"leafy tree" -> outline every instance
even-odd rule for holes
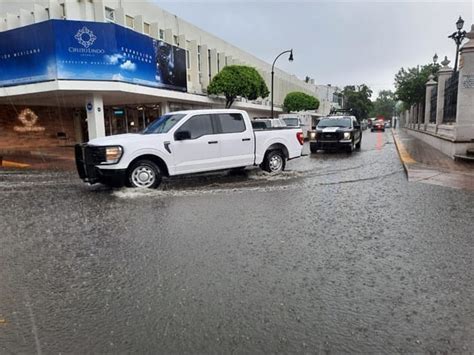
[[[395,106],[397,102],[395,99],[395,95],[392,91],[388,90],[381,90],[378,97],[374,102],[372,110],[370,112],[371,117],[383,116],[386,118],[390,118],[394,115],[395,111]]]
[[[372,102],[370,98],[372,94],[372,91],[367,85],[364,84],[356,86],[353,85],[345,87],[342,92],[343,96],[343,109],[350,109],[354,115],[359,121],[368,118],[369,113],[372,108]]]
[[[425,85],[428,80],[429,75],[435,75],[439,72],[440,64],[427,64],[429,65],[419,66],[407,69],[401,68],[395,76],[395,87],[396,89],[395,94],[397,99],[403,101],[410,106],[417,103],[422,103],[425,101],[426,89]]]
[[[269,91],[263,79],[257,71],[256,69],[247,66],[231,65],[223,68],[212,80],[207,89],[209,95],[218,95],[223,94],[226,99],[226,108],[230,108],[233,103],[238,96],[243,97],[249,100],[254,100],[259,97],[264,98],[269,95]]]
[[[306,110],[316,110],[319,106],[320,102],[316,97],[306,94],[302,92],[291,92],[286,95],[283,105],[287,112],[296,112]]]

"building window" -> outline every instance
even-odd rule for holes
[[[208,68],[209,78],[211,81],[211,51],[212,50],[208,49]]]
[[[159,32],[159,37],[162,41],[164,38],[164,30],[160,29]]]
[[[150,35],[150,24],[146,23],[144,23],[144,33],[148,35]]]
[[[186,50],[186,63],[187,69],[190,69],[191,68],[190,61],[190,54],[189,50]]]
[[[126,26],[132,28],[134,28],[134,18],[130,16],[126,15]]]
[[[173,38],[173,44],[177,46],[179,46],[179,39],[177,35],[174,35]]]
[[[197,50],[198,67],[198,69],[199,73],[201,70],[201,47],[199,44]]]
[[[105,7],[105,16],[106,20],[111,22],[115,22],[115,10],[107,7]]]
[[[66,13],[65,4],[63,3],[61,4],[60,5],[60,14],[61,18],[65,19],[66,17]]]
[[[220,70],[220,55],[217,55],[217,72],[221,71]]]

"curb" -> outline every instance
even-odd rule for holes
[[[411,157],[406,149],[401,142],[399,138],[397,133],[395,133],[395,130],[392,130],[392,134],[399,157],[404,169],[407,176],[408,176],[409,172],[409,165],[416,163],[416,161]]]
[[[31,166],[29,164],[19,163],[5,160],[1,160],[3,161],[0,164],[0,168],[4,167],[9,168],[27,168]]]

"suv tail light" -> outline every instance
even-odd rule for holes
[[[304,143],[304,139],[303,132],[297,132],[296,135],[297,140],[299,141],[300,145],[303,145]]]

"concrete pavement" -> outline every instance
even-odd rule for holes
[[[402,129],[394,129],[392,131],[399,154],[410,182],[419,182],[449,187],[459,189],[464,189],[474,191],[474,163],[454,160],[427,144],[409,135]]]

